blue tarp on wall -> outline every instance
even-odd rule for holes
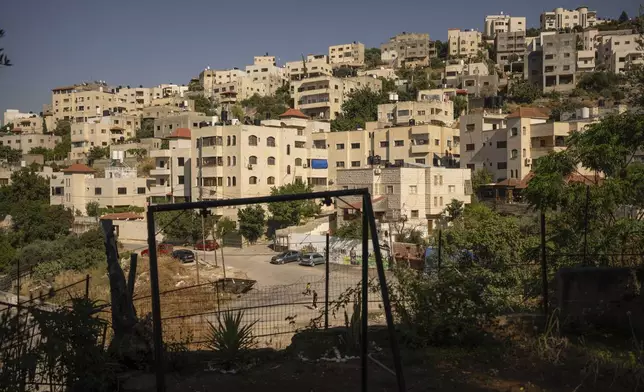
[[[314,169],[327,169],[328,167],[328,161],[325,159],[312,159],[311,162],[311,167]]]

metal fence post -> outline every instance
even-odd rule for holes
[[[157,392],[165,392],[164,357],[164,351],[162,333],[161,311],[159,281],[157,258],[156,239],[154,215],[154,209],[150,205],[147,212],[147,219],[150,279],[153,326],[153,336],[155,360],[156,384]]]
[[[366,392],[368,388],[367,386],[368,380],[367,362],[368,358],[368,301],[368,267],[369,224],[369,219],[367,209],[367,205],[371,203],[369,193],[364,193],[362,200],[362,290],[361,299],[362,303],[361,320],[361,360],[362,372],[361,376],[362,391]]]
[[[542,281],[542,292],[543,310],[545,318],[545,323],[549,322],[548,321],[548,276],[546,254],[546,221],[545,214],[542,210],[540,217],[541,241],[541,259]]]
[[[329,265],[330,259],[330,236],[328,232],[326,234],[326,250],[325,259],[326,257],[325,264],[325,330],[327,330],[329,326],[328,318],[329,296],[329,287],[330,263]]]
[[[88,274],[86,275],[85,284],[85,297],[86,299],[89,298],[89,293],[90,275]]]

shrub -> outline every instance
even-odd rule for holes
[[[256,345],[256,340],[253,334],[252,329],[257,322],[256,320],[248,324],[242,324],[244,313],[243,311],[234,312],[232,311],[225,311],[223,315],[219,315],[217,320],[218,324],[215,325],[209,322],[209,330],[207,347],[221,355],[225,367],[230,368],[242,361],[247,351]]]

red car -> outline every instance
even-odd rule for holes
[[[161,243],[157,245],[157,255],[170,255],[173,251],[173,245],[168,243]],[[141,252],[141,256],[149,257],[149,249],[146,249]]]
[[[219,245],[216,241],[212,240],[206,240],[205,245],[205,247],[203,241],[199,241],[194,245],[194,249],[197,250],[213,251],[219,249]]]

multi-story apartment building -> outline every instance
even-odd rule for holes
[[[52,114],[55,121],[62,119],[81,123],[87,121],[87,118],[118,113],[124,113],[133,108],[131,104],[120,102],[112,90],[103,83],[93,84],[84,83],[84,84],[62,87],[52,89]]]
[[[388,104],[384,104],[378,105],[378,122],[383,123],[388,123],[392,125],[434,124],[450,126],[454,123],[453,102],[441,94],[436,95],[424,95],[422,101],[405,101]]]
[[[331,77],[333,74],[333,70],[331,65],[330,65],[328,56],[324,55],[308,55],[304,61],[295,61],[286,63],[286,72],[288,80],[292,82],[301,80],[305,78],[312,78],[326,75]],[[293,96],[293,88],[290,89]]]
[[[380,67],[380,68],[369,70],[358,70],[357,76],[369,76],[378,78],[382,78],[390,80],[397,80],[398,78],[397,73],[396,75],[396,70],[392,68]]]
[[[497,93],[499,81],[498,77],[494,72],[491,76],[486,63],[466,63],[462,60],[447,60],[443,82],[444,88],[457,88],[466,90],[468,95],[472,97],[489,96],[493,96]]]
[[[256,94],[262,96],[269,94],[268,86],[272,83],[254,82],[251,76],[241,76],[230,82],[218,84],[214,85],[212,91],[213,95],[219,103],[224,105],[233,104],[251,97]],[[273,87],[277,90],[277,80],[273,78]]]
[[[561,7],[556,8],[552,11],[543,12],[540,16],[540,24],[541,30],[559,30],[568,28],[571,29],[577,26],[584,28],[595,26],[598,22],[596,11],[590,11],[586,6],[581,6],[574,10],[568,10]]]
[[[14,132],[0,136],[0,146],[4,146],[19,150],[26,154],[33,148],[41,147],[51,149],[53,149],[63,138],[49,134],[45,134],[34,132],[29,132],[19,131],[14,128]]]
[[[205,96],[210,97],[214,95],[213,91],[216,85],[228,83],[235,81],[237,78],[245,76],[246,72],[237,68],[226,70],[213,70],[208,67],[199,74],[199,84],[203,87]]]
[[[184,96],[188,91],[188,87],[171,84],[162,84],[155,87],[143,87],[141,86],[132,88],[128,86],[124,88],[120,86],[113,89],[116,101],[122,105],[126,105],[132,109],[140,110],[148,106],[166,104],[162,101],[174,98],[182,101]]]
[[[550,31],[546,32],[541,32],[539,36],[535,37],[526,37],[525,41],[526,43],[526,49],[524,57],[524,65],[523,70],[525,79],[529,81],[533,84],[538,85],[541,89],[543,86],[543,45],[544,37],[548,36],[555,35],[556,31]]]
[[[577,53],[576,71],[579,73],[588,72],[594,72],[596,65],[595,58],[596,54],[596,50],[592,49],[590,50],[578,50]]]
[[[35,127],[40,126],[42,129],[42,123],[43,119],[39,115],[32,113],[23,113],[18,110],[14,109],[7,109],[3,115],[3,126],[10,124],[12,124],[16,127],[21,125],[18,125],[20,120],[29,121],[29,124]],[[41,124],[32,124],[38,122]]]
[[[447,61],[445,67],[444,82],[449,88],[456,87],[461,83],[460,77],[464,75],[489,75],[489,70],[486,63],[481,62],[477,63],[467,63],[461,59],[456,60],[452,59]]]
[[[285,69],[276,66],[276,61],[274,56],[255,56],[253,65],[246,66],[246,74],[250,81],[254,83],[260,83],[264,85],[266,93],[270,95],[275,94],[278,88],[282,87],[286,80]]]
[[[484,31],[483,33],[486,38],[494,39],[498,33],[503,33],[524,32],[527,28],[526,17],[513,17],[502,13],[499,15],[489,15],[485,17],[484,27]]]
[[[453,28],[448,30],[448,53],[450,57],[472,57],[477,55],[482,43],[482,33],[474,30],[462,30]]]
[[[471,171],[466,169],[435,167],[389,167],[385,168],[351,169],[338,170],[338,186],[345,189],[368,188],[374,200],[383,205],[381,209],[384,220],[380,223],[405,221],[405,228],[418,230],[425,234],[444,225],[444,209],[453,200],[459,200],[466,204],[471,202],[472,187],[471,178]],[[350,204],[353,200],[347,200]]]
[[[94,147],[100,147],[104,148],[113,144],[123,143],[136,135],[136,130],[141,127],[140,117],[132,115],[115,115],[111,116],[96,117],[88,119],[87,122],[79,123],[72,123],[71,128],[71,146],[70,158],[73,160],[85,159],[90,150]]]
[[[99,203],[99,207],[111,207],[132,206],[145,207],[149,196],[148,179],[137,177],[136,168],[129,168],[120,164],[105,168],[105,178],[95,178],[95,171],[84,164],[73,164],[69,167],[62,170],[62,174],[50,179],[51,194],[50,199],[50,205],[60,205],[85,214],[87,203],[94,201]]]
[[[315,76],[309,75],[310,77],[299,80],[292,80],[291,83],[292,94],[296,108],[306,115],[321,120],[333,120],[340,114],[342,105],[349,94],[354,91],[365,88],[375,91],[380,91],[382,87],[382,82],[378,79],[367,76],[363,76],[347,78],[337,78],[332,76],[324,75]]]
[[[358,42],[354,42],[350,44],[335,45],[329,47],[329,55],[328,53],[329,63],[334,67],[340,67],[344,66],[353,67],[360,67],[364,65],[364,60],[365,48],[364,44]]]
[[[496,53],[496,63],[512,72],[523,72],[524,55],[526,50],[525,35],[525,31],[517,31],[515,32],[500,32],[496,34],[495,42],[494,45]]]
[[[602,68],[608,71],[616,73],[623,73],[633,66],[640,64],[644,64],[644,51],[639,43],[641,38],[640,34],[626,34],[620,31],[616,34],[607,34],[598,36],[597,55],[597,65],[601,64]]]
[[[163,116],[159,116],[154,119],[154,136],[157,138],[167,138],[175,131],[180,128],[184,128],[195,129],[212,126],[217,123],[218,117],[206,116],[202,113],[190,112],[176,112]]]
[[[544,156],[553,151],[560,151],[565,148],[565,138],[574,130],[581,130],[593,120],[583,118],[579,121],[563,122],[548,122],[549,116],[537,108],[521,107],[515,112],[509,115],[472,114],[461,117],[461,161],[468,169],[486,169],[492,173],[495,181],[510,179],[522,180],[531,170],[534,160]]]
[[[425,66],[429,65],[429,59],[436,56],[436,50],[434,42],[430,40],[429,34],[425,33],[410,33],[404,32],[391,38],[388,42],[381,45],[381,59],[384,63],[392,65],[394,68],[403,67]]]
[[[543,39],[542,53],[543,55],[543,70],[542,68],[543,79],[542,84],[544,92],[558,91],[561,92],[569,91],[575,88],[576,82],[576,66],[577,58],[576,41],[577,37],[575,33],[565,33],[561,34],[544,35]]]

